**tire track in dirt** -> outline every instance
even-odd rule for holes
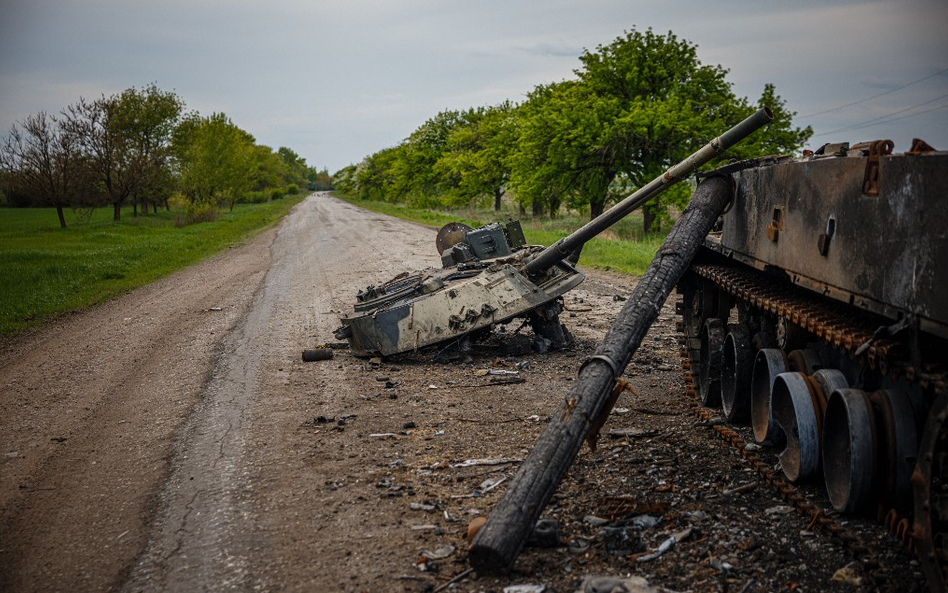
[[[419,238],[404,240],[401,247],[385,249],[378,242],[378,233],[385,233],[391,221],[327,198],[305,201],[282,225],[271,247],[271,266],[252,303],[227,337],[198,404],[174,447],[172,474],[161,496],[161,511],[148,547],[135,566],[124,590],[271,590],[277,587],[275,566],[285,564],[285,551],[278,541],[283,522],[262,506],[257,486],[282,479],[299,480],[298,474],[280,476],[272,471],[274,457],[284,453],[277,448],[251,450],[260,439],[277,440],[287,425],[272,423],[286,399],[295,396],[285,389],[286,367],[298,358],[300,350],[320,335],[324,341],[338,324],[338,312],[356,291],[352,279],[415,263],[412,250],[420,245]],[[419,226],[415,232],[426,237],[435,233]]]

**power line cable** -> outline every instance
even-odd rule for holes
[[[903,89],[948,72],[948,68],[940,71],[881,93],[850,103],[807,115],[799,116],[800,119],[814,117],[849,107],[861,104],[886,95]]]
[[[822,136],[871,127],[875,125],[885,124],[906,119],[939,110],[948,107],[948,103],[944,104],[922,111],[901,116],[896,117],[898,114],[913,110],[943,98],[948,97],[948,93],[926,102],[907,108],[876,118],[834,130],[812,135],[816,137]]]

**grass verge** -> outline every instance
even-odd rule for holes
[[[0,209],[0,337],[37,325],[57,314],[80,309],[103,302],[202,260],[226,248],[249,238],[275,223],[307,195],[301,194],[262,204],[237,204],[232,212],[222,211],[216,221],[180,226],[176,224],[174,211],[133,217],[130,208],[123,212],[121,222],[112,221],[112,208],[98,208],[87,220],[67,210],[67,229],[60,229],[54,209]]]
[[[589,241],[584,247],[580,261],[580,265],[639,276],[643,274],[664,239],[664,235],[659,233],[644,234],[641,213],[632,213],[599,236]],[[334,196],[369,210],[428,225],[439,227],[450,222],[460,222],[472,227],[510,218],[519,218],[519,214],[511,209],[496,213],[491,209],[476,209],[468,208],[450,211],[436,211],[414,208],[405,205],[357,199],[334,191]],[[586,223],[588,219],[577,214],[551,219],[546,217],[526,218],[521,219],[527,241],[532,244],[549,245]],[[433,258],[437,255],[432,244]]]

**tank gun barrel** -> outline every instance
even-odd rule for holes
[[[675,183],[684,179],[718,154],[728,149],[774,119],[771,110],[765,107],[750,116],[704,146],[602,214],[564,238],[556,242],[541,252],[525,266],[525,271],[531,275],[541,273],[564,259],[575,250]]]

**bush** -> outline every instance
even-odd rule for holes
[[[250,191],[242,194],[236,203],[245,204],[256,204],[265,203],[270,200],[270,193],[267,191]]]
[[[210,201],[203,201],[192,203],[188,206],[186,214],[186,222],[189,224],[204,222],[211,222],[217,219],[218,213],[217,205]]]
[[[186,211],[190,204],[190,202],[181,192],[174,192],[169,198],[167,202],[169,209],[176,211]]]
[[[295,184],[289,184],[286,188],[286,194],[291,196],[296,195],[300,193],[300,191],[299,187]]]
[[[270,196],[272,200],[277,200],[282,199],[286,195],[285,191],[281,188],[276,188],[271,191]]]

